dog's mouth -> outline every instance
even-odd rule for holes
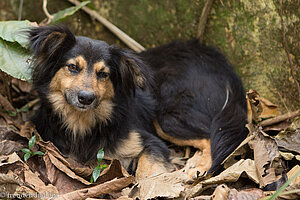
[[[96,108],[98,106],[99,98],[91,92],[81,91],[73,91],[69,90],[64,92],[64,97],[67,103],[72,106],[77,110],[81,111],[85,111]]]

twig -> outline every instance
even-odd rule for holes
[[[47,7],[47,0],[43,0],[43,10],[48,19],[46,23],[47,24],[49,24],[53,18],[53,16],[48,12]]]
[[[283,45],[288,58],[289,63],[290,67],[290,72],[292,77],[295,82],[296,86],[298,90],[298,98],[300,102],[300,87],[299,83],[295,77],[294,73],[295,67],[293,64],[293,62],[289,52],[287,43],[286,38],[285,32],[286,32],[285,28],[285,24],[283,19],[282,8],[282,0],[280,0],[280,4],[279,13],[281,21],[281,25],[283,38]]]
[[[18,17],[18,21],[20,21],[22,18],[23,4],[23,0],[20,0],[19,7]]]
[[[94,18],[100,22],[107,28],[112,32],[129,47],[135,51],[138,52],[144,51],[145,49],[143,46],[138,43],[117,27],[103,17],[101,16],[95,11],[85,6],[81,9],[83,10],[93,18]],[[81,3],[77,0],[67,0],[70,2],[76,5],[78,5]]]
[[[28,107],[29,108],[30,108],[37,104],[40,100],[41,99],[37,98],[33,100],[28,102],[28,103],[21,107],[20,110],[23,110]]]
[[[295,117],[300,116],[300,109],[298,110],[297,110],[293,112],[284,114],[284,115],[277,116],[273,118],[265,120],[260,123],[261,126],[263,127],[275,124],[285,120],[290,119]]]
[[[205,28],[207,21],[208,16],[212,5],[213,4],[213,0],[207,0],[204,6],[199,20],[198,31],[197,37],[200,42],[202,43],[203,41],[203,39]]]

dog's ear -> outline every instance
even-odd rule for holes
[[[75,43],[75,37],[67,27],[63,26],[42,26],[34,28],[28,31],[29,35],[28,39],[30,43],[30,47],[33,51],[36,57],[40,57],[42,56],[45,58],[51,58],[63,52],[67,49],[72,47]]]
[[[137,54],[129,50],[121,49],[113,45],[110,49],[112,63],[116,68],[117,73],[117,77],[116,77],[119,84],[123,93],[127,95],[135,94],[135,91],[137,87],[141,88],[142,90],[146,89],[151,82],[151,74],[148,67],[146,65]]]

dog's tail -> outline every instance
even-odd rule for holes
[[[219,174],[223,168],[221,164],[226,157],[232,153],[241,142],[247,137],[248,131],[245,126],[247,122],[246,100],[238,96],[234,96],[235,93],[232,93],[230,89],[229,90],[227,86],[226,96],[226,100],[220,112],[213,118],[210,129],[211,149],[211,154],[213,163],[208,173]]]

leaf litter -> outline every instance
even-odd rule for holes
[[[89,181],[95,166],[90,165],[84,166],[69,158],[64,156],[51,142],[43,141],[35,129],[32,123],[26,121],[28,115],[36,109],[38,100],[32,97],[30,85],[24,85],[20,82],[13,79],[15,98],[8,100],[6,94],[0,94],[0,193],[10,197],[21,197],[25,199],[47,199],[51,198],[62,199],[97,199],[101,198],[120,199],[175,199],[260,199],[267,199],[287,181],[291,179],[300,169],[299,165],[300,153],[300,129],[295,128],[294,124],[295,120],[299,120],[299,110],[289,115],[280,113],[280,108],[262,97],[254,90],[250,90],[247,95],[248,107],[248,122],[249,136],[223,161],[224,171],[215,177],[204,173],[195,180],[190,180],[183,170],[188,159],[181,157],[186,154],[184,148],[171,146],[173,152],[175,152],[173,160],[177,160],[180,166],[177,171],[170,173],[164,173],[138,181],[123,168],[118,160],[103,160],[110,165],[101,172],[99,177],[94,184]],[[298,175],[283,191],[277,198],[282,199],[297,199],[300,194],[300,176]],[[44,156],[35,155],[24,162],[22,148],[28,148],[28,140],[35,135],[36,141],[32,148],[32,152],[39,151],[45,152]],[[7,110],[15,111],[32,101],[27,110],[19,109],[15,116],[10,116]],[[32,196],[23,196],[26,194],[32,194]],[[272,122],[265,123],[266,119]],[[23,98],[29,101],[19,100]],[[194,154],[195,149],[191,149]]]

